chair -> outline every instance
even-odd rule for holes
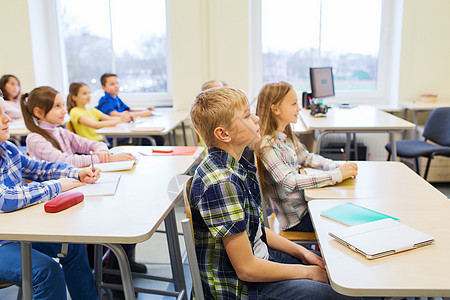
[[[193,293],[196,299],[203,300],[204,296],[202,284],[195,248],[193,234],[193,229],[191,219],[192,218],[189,200],[190,191],[193,179],[192,176],[185,184],[183,191],[183,195],[186,213],[186,218],[181,221],[182,225],[182,229],[184,234],[184,238],[188,257],[190,270],[192,278],[193,289]]]
[[[396,142],[397,152],[398,157],[411,158],[415,159],[416,172],[420,175],[419,164],[418,157],[425,157],[429,159],[425,170],[424,178],[426,181],[431,161],[435,155],[450,156],[450,107],[442,107],[436,109],[431,112],[425,124],[423,133],[424,141],[416,140],[401,140]],[[392,145],[389,142],[385,147],[389,153],[388,160],[390,159]],[[436,144],[434,144],[427,142],[428,140]]]
[[[0,281],[0,289],[2,289],[10,287],[14,285],[14,284],[10,282],[6,282]],[[19,289],[17,295],[17,300],[23,299],[22,298],[22,291],[21,286],[18,286]]]
[[[66,123],[66,126],[68,130],[74,133],[76,133],[73,125],[71,122],[72,121],[70,121]]]
[[[269,225],[271,230],[283,237],[298,244],[305,245],[318,245],[316,233],[314,232],[306,232],[290,231],[286,231],[280,230],[280,226],[278,221],[275,216],[275,213],[272,213],[269,217]]]

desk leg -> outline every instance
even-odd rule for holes
[[[98,296],[101,297],[101,288],[103,268],[102,255],[103,257],[103,245],[98,244],[94,244],[94,279],[96,286]]]
[[[185,125],[184,121],[182,122],[181,123],[182,128],[184,143],[184,145],[187,146],[187,140],[186,136]]]
[[[117,137],[113,137],[112,140],[113,138],[113,145],[111,146],[116,147],[117,145]]]
[[[396,141],[395,132],[391,132],[393,131],[389,132],[390,136],[391,146],[391,159],[392,161],[396,161],[397,160],[397,156]]]
[[[31,242],[21,242],[21,248],[22,270],[22,283],[23,299],[26,300],[32,300],[33,298],[32,279],[32,271]]]
[[[124,291],[125,299],[130,300],[135,299],[134,288],[131,276],[131,271],[128,259],[126,254],[122,247],[118,244],[105,244],[115,255],[118,261],[121,274]]]
[[[357,145],[356,134],[354,131],[353,136],[353,147],[355,152],[354,153],[354,160],[357,161],[358,161],[358,150]]]
[[[174,128],[172,132],[173,138],[173,139],[174,144],[172,145],[177,146],[177,140],[176,133],[176,129]]]
[[[175,214],[173,208],[165,219],[165,225],[170,258],[172,271],[174,282],[175,291],[181,292],[182,290],[186,291],[185,281],[182,262],[181,258],[181,254],[177,231],[176,220]],[[184,299],[187,300],[186,293],[184,293]]]
[[[347,156],[348,159],[350,159],[350,155],[351,141],[351,134],[352,133],[348,132],[346,134],[346,139],[345,152]]]
[[[418,130],[418,111],[415,110],[414,113],[414,123],[416,127],[415,128],[415,138],[418,139],[420,138]]]

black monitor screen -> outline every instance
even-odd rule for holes
[[[335,95],[333,75],[331,67],[321,67],[319,68],[310,68],[310,78],[312,94],[312,98],[316,99],[321,98],[333,96]]]

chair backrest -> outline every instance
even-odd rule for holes
[[[66,123],[66,126],[68,130],[74,133],[76,133],[72,123],[70,122],[72,121],[70,121]]]
[[[186,219],[181,220],[185,244],[188,257],[190,270],[192,279],[193,288],[193,292],[196,299],[203,300],[204,296],[202,284],[195,248],[193,233],[193,228],[191,220],[192,216],[189,201],[189,196],[193,179],[192,177],[188,180],[187,180],[183,189],[183,195],[186,213]]]
[[[423,135],[426,139],[443,146],[450,146],[450,107],[440,107],[442,108],[437,108],[431,112],[425,124],[424,129]]]

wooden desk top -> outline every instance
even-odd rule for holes
[[[300,112],[300,116],[308,129],[315,130],[335,130],[358,131],[378,131],[401,130],[415,129],[414,123],[409,122],[371,106],[363,105],[359,105],[353,108],[341,108],[335,107],[330,109],[325,117],[312,117],[309,110],[303,109]]]
[[[401,162],[375,161],[357,161],[358,169],[358,176],[354,179],[348,179],[338,184],[321,188],[313,189],[305,189],[305,196],[307,200],[336,198],[341,199],[383,197],[392,197],[413,196],[422,197],[425,201],[430,197],[440,197],[447,200],[447,197],[417,174]]]
[[[137,243],[149,239],[170,211],[175,204],[168,197],[167,188],[169,181],[177,174],[182,174],[188,171],[196,160],[203,153],[204,148],[199,147],[194,156],[143,156],[132,170],[123,172],[115,196],[86,197],[83,202],[59,213],[51,214],[44,211],[43,204],[39,204],[10,213],[0,213],[0,239],[4,240],[89,243]]]
[[[429,111],[442,107],[449,107],[450,105],[450,101],[446,101],[426,102],[415,101],[413,102],[400,102],[399,104],[403,107],[410,110],[419,111]]]
[[[164,135],[175,129],[178,125],[189,117],[189,111],[176,111],[173,109],[158,109],[157,112],[162,113],[162,116],[154,116],[143,118],[139,118],[133,123],[122,123],[112,127],[106,127],[96,130],[97,133],[108,136],[117,136],[150,135]]]
[[[423,296],[450,297],[450,260],[449,256],[450,250],[450,201],[434,197],[396,197],[392,198],[380,197],[371,199],[343,200],[315,200],[308,203],[311,216],[319,241],[321,251],[326,263],[331,285],[334,290],[347,295],[358,296],[405,296],[418,297]],[[330,231],[346,227],[343,225],[320,216],[320,212],[331,207],[344,202],[352,202],[399,218],[402,223],[431,235],[435,238],[435,244],[373,260],[369,260],[339,243],[328,235]]]
[[[29,134],[30,133],[28,129],[26,127],[23,119],[18,119],[11,122],[10,121],[9,128],[10,136],[25,136]]]

